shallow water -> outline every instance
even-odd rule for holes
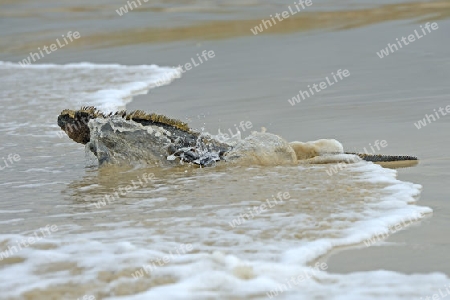
[[[119,108],[134,94],[143,92],[160,79],[179,76],[178,70],[153,66],[132,67],[85,64],[62,66],[53,65],[24,68],[3,62],[1,69],[2,109],[11,111],[2,120],[2,155],[18,152],[21,159],[2,171],[2,199],[0,221],[4,226],[0,237],[3,254],[0,271],[2,296],[6,298],[55,298],[73,299],[86,295],[93,295],[98,299],[145,293],[135,299],[154,297],[181,298],[203,296],[207,298],[218,293],[224,297],[260,297],[297,274],[312,274],[314,278],[302,281],[285,291],[285,296],[329,297],[336,291],[347,293],[348,276],[329,275],[325,270],[312,272],[307,266],[337,247],[359,244],[372,237],[387,231],[389,227],[420,213],[427,217],[433,210],[415,204],[420,194],[421,186],[396,180],[396,171],[365,162],[354,163],[330,176],[327,172],[329,165],[268,166],[224,165],[201,169],[188,165],[177,168],[160,169],[140,167],[131,169],[111,166],[97,169],[90,155],[84,156],[83,147],[60,135],[55,116],[66,106],[75,107],[87,102],[109,109]],[[151,273],[136,279],[132,276],[144,266],[154,264]],[[421,295],[415,289],[396,291],[397,296]],[[415,279],[393,273],[402,286]],[[439,281],[444,277],[439,275],[426,278]],[[26,117],[27,123],[17,118],[19,114]],[[13,84],[21,77],[20,88]],[[32,99],[28,104],[21,99]],[[20,277],[7,275],[21,273]]]
[[[276,11],[283,10],[286,5],[271,1],[224,2],[218,1],[153,2],[120,19],[114,11],[122,1],[70,4],[52,1],[15,3],[1,0],[2,60],[17,61],[69,30],[80,30],[83,38],[72,48],[61,49],[39,62],[118,61],[139,66],[87,64],[22,66],[0,61],[0,108],[3,113],[0,123],[0,167],[8,166],[0,171],[0,299],[99,299],[262,299],[274,297],[278,287],[278,299],[417,299],[433,294],[450,283],[448,276],[435,272],[449,267],[446,262],[447,190],[440,181],[447,179],[449,161],[443,152],[449,142],[439,133],[446,132],[448,121],[444,119],[418,132],[412,123],[443,104],[448,97],[448,41],[444,38],[449,22],[440,21],[441,31],[381,61],[374,53],[396,38],[413,30],[413,26],[398,22],[334,33],[309,32],[278,37],[256,37],[211,43],[209,39],[250,35],[250,25]],[[214,133],[220,127],[224,133],[242,120],[252,120],[254,131],[265,125],[289,141],[335,137],[342,141],[346,150],[359,152],[377,139],[384,138],[390,142],[386,154],[419,155],[420,167],[403,170],[399,182],[396,171],[364,162],[351,164],[331,176],[327,173],[334,164],[268,166],[241,164],[201,168],[185,165],[174,168],[114,167],[96,168],[94,160],[81,145],[71,142],[55,123],[60,110],[93,104],[106,111],[123,108],[127,105],[192,121],[194,128]],[[353,247],[363,248],[373,241],[385,246],[382,240],[409,233],[409,239],[424,247],[423,237],[409,227],[421,228],[433,221],[440,223],[433,246],[443,252],[434,265],[420,251],[413,274],[383,271],[377,266],[364,272],[337,275],[329,271],[327,258],[335,252]],[[280,33],[327,28],[354,28],[387,20],[426,18],[432,15],[444,19],[449,3],[443,2],[376,8],[367,2],[322,2],[312,7],[315,14],[273,29]],[[339,68],[350,68],[352,78],[292,108],[286,101],[307,85],[319,81]],[[189,60],[202,49],[217,49],[215,59],[182,76],[177,69],[142,64],[177,65]],[[406,249],[395,243],[402,259],[414,252],[405,241]],[[362,264],[356,257],[347,266],[357,268]],[[19,161],[8,162],[8,154],[21,156]],[[197,22],[225,21],[209,27]],[[146,43],[177,42],[149,47]],[[322,270],[311,269],[318,261]],[[429,185],[426,190],[416,183]],[[349,9],[345,14],[335,9]],[[370,7],[357,13],[352,10]]]

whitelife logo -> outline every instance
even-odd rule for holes
[[[65,43],[61,43],[58,37],[56,40],[56,44],[54,43],[49,46],[45,45],[42,50],[39,46],[38,49],[39,53],[34,52],[30,52],[30,54],[27,58],[22,60],[22,62],[17,62],[23,67],[24,67],[31,64],[31,59],[35,62],[40,59],[44,58],[45,56],[43,52],[43,50],[44,50],[46,54],[50,54],[53,52],[57,51],[59,49],[64,47],[75,40],[79,39],[81,36],[79,32],[77,31],[73,32],[73,34],[70,30],[67,34],[67,38],[71,41],[70,42],[67,40],[65,35],[63,34],[62,36],[64,40]]]
[[[432,23],[428,22],[424,25],[427,30],[426,32],[422,25],[420,25],[423,35],[420,35],[418,31],[414,29],[414,34],[410,34],[406,39],[406,37],[402,36],[401,41],[402,41],[404,46],[406,46],[415,41],[422,38],[423,37],[427,35],[427,31],[431,34],[431,28],[432,30],[436,30],[439,28],[437,23],[435,22]],[[388,47],[385,48],[376,53],[380,58],[381,59],[389,55],[389,54],[399,50],[399,46],[401,48],[403,47],[401,42],[400,42],[398,38],[396,38],[396,40],[398,45],[398,48],[394,41],[394,44],[392,44],[388,43]],[[405,40],[408,39],[409,43]]]
[[[275,16],[279,22],[281,22],[286,19],[298,13],[303,9],[303,10],[312,5],[312,0],[308,0],[304,1],[303,0],[299,0],[298,3],[294,2],[295,8],[296,6],[296,11],[291,8],[291,6],[288,6],[289,11],[284,11],[280,14],[281,13],[276,13]],[[274,17],[270,15],[271,20],[261,20],[261,21],[260,25],[256,26],[255,27],[250,29],[253,34],[256,35],[263,32],[263,30],[273,26],[272,21],[275,26],[277,24]],[[300,4],[301,8],[299,6]],[[264,28],[263,27],[264,24]]]
[[[417,129],[421,129],[421,128],[426,126],[432,122],[436,122],[435,121],[440,119],[440,116],[436,110],[435,108],[434,111],[435,117],[433,114],[427,115],[429,114],[425,114],[425,118],[420,120],[416,123],[416,121],[414,124]],[[438,110],[441,114],[442,116],[446,116],[449,112],[450,114],[450,105],[447,105],[445,108],[446,113],[445,111],[444,113],[444,108],[440,107]],[[428,124],[427,122],[428,120]]]
[[[323,90],[333,85],[340,81],[335,77],[337,76],[339,77],[341,81],[345,78],[349,76],[350,76],[350,74],[349,70],[345,69],[342,72],[340,68],[339,70],[336,71],[336,76],[333,71],[332,73],[331,73],[334,79],[334,82],[330,81],[330,80],[327,75],[326,79],[325,77],[326,81],[327,82],[323,81],[318,84],[314,83],[312,86],[308,85],[309,90],[311,94],[311,95],[307,92],[309,91],[304,91],[300,90],[298,94],[292,98],[287,101],[293,106],[297,103],[299,103],[307,98],[311,97],[314,93],[313,89],[318,93]],[[303,99],[300,99],[300,95],[301,97]]]
[[[272,200],[273,198],[274,202],[273,204],[269,199],[266,199],[266,201],[267,205],[264,203],[258,206],[254,206],[252,212],[252,208],[248,208],[248,213],[250,213],[251,217],[246,213],[242,214],[242,212],[239,217],[232,220],[229,224],[232,228],[234,228],[252,219],[267,210],[267,206],[271,208],[282,203],[286,200],[290,199],[290,195],[289,192],[278,192],[277,197],[280,202],[276,200],[274,195],[272,195]]]
[[[42,239],[51,235],[52,233],[57,231],[58,229],[57,225],[45,225],[47,226],[43,228],[39,228],[39,231],[35,231],[33,236],[27,237],[27,239],[23,238],[20,242],[16,240],[15,242],[16,242],[17,247],[15,246],[8,246],[8,249],[2,252],[0,252],[0,261],[9,257],[16,253],[17,253],[24,248],[28,247],[33,244]],[[39,236],[42,235],[42,237]]]

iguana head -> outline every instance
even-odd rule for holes
[[[167,129],[176,129],[190,134],[191,132],[187,124],[178,120],[169,118],[163,115],[153,114],[155,113],[149,114],[139,110],[128,113],[125,111],[120,111],[106,115],[102,113],[94,107],[83,107],[79,110],[71,110],[67,109],[62,111],[58,117],[58,126],[73,140],[78,143],[87,144],[90,140],[90,130],[88,126],[89,120],[100,117],[105,118],[112,116],[119,116],[127,120],[132,120],[145,126],[150,125],[154,125],[161,126]]]
[[[88,126],[89,120],[94,119],[98,117],[103,115],[97,111],[94,107],[84,107],[76,111],[67,109],[62,111],[58,117],[58,126],[74,141],[78,143],[87,144],[90,140],[90,130]]]

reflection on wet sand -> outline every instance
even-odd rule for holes
[[[282,34],[313,30],[341,30],[360,27],[388,21],[412,19],[416,19],[420,22],[444,19],[450,17],[450,1],[438,1],[429,3],[410,3],[385,5],[375,8],[341,11],[315,12],[303,12],[284,20],[265,30],[262,34]],[[160,43],[194,39],[201,40],[207,40],[222,39],[243,36],[253,36],[250,29],[260,24],[261,19],[250,19],[246,20],[236,20],[214,21],[197,24],[175,27],[153,28],[137,28],[88,34],[86,31],[83,38],[76,42],[71,49],[75,49],[81,46],[86,46],[97,48],[148,43]],[[30,51],[52,40],[36,40],[27,44],[22,43],[14,45],[14,41],[8,44],[8,50]]]

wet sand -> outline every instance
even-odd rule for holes
[[[72,42],[70,46],[71,50],[77,50],[148,44],[154,44],[198,40],[214,40],[241,37],[254,37],[254,33],[250,29],[261,24],[262,19],[267,20],[274,11],[278,12],[289,11],[289,5],[273,8],[261,13],[260,18],[249,18],[248,13],[239,19],[233,18],[234,14],[222,12],[226,20],[218,20],[217,16],[202,17],[205,21],[195,21],[182,17],[183,21],[169,21],[177,10],[173,8],[161,9],[153,9],[142,6],[132,11],[133,13],[149,11],[154,11],[155,16],[151,15],[155,19],[143,23],[139,14],[136,19],[123,19],[130,15],[119,17],[115,14],[109,15],[123,3],[119,0],[114,3],[85,7],[65,5],[56,8],[52,7],[38,7],[25,13],[21,10],[7,10],[0,12],[0,16],[11,18],[28,18],[31,23],[43,15],[52,14],[54,18],[64,20],[69,17],[71,26],[64,25],[57,28],[50,26],[45,30],[41,30],[41,24],[36,22],[36,29],[22,26],[9,26],[8,31],[0,42],[3,53],[14,54],[21,52],[36,51],[37,48],[54,43],[56,37],[61,39],[61,32],[77,29],[83,38]],[[450,4],[446,1],[436,1],[427,3],[421,2],[387,4],[366,8],[361,8],[353,4],[354,9],[323,11],[318,11],[316,4],[298,11],[281,21],[273,21],[271,26],[258,34],[287,34],[306,31],[329,30],[336,31],[362,27],[385,22],[400,20],[415,20],[419,22],[446,20],[450,15]],[[159,17],[159,13],[165,17],[158,22]],[[103,14],[103,18],[97,18],[99,13]],[[220,12],[218,7],[214,12]]]
[[[243,121],[251,121],[255,129],[263,127],[290,140],[306,141],[321,138],[335,138],[344,144],[345,150],[362,152],[377,140],[387,140],[388,146],[375,154],[410,155],[419,156],[419,164],[415,167],[398,169],[399,179],[424,185],[419,204],[431,207],[434,211],[433,216],[392,235],[386,240],[389,244],[339,252],[328,258],[329,271],[339,273],[383,269],[408,273],[450,272],[448,257],[449,240],[446,236],[450,206],[448,199],[450,188],[445,184],[449,179],[450,156],[446,153],[450,143],[445,134],[450,128],[450,119],[443,118],[418,130],[413,124],[437,108],[448,106],[450,90],[446,82],[450,76],[446,54],[448,41],[444,38],[450,26],[450,22],[441,20],[439,31],[382,60],[375,53],[388,43],[417,29],[418,25],[410,22],[394,22],[336,33],[298,34],[287,36],[269,36],[204,43],[200,46],[167,47],[161,54],[153,47],[148,48],[158,61],[187,61],[203,49],[214,49],[216,58],[188,72],[168,88],[162,87],[136,99],[127,108],[155,111],[183,119],[189,118],[194,128],[205,127],[205,131],[216,132],[219,127],[224,132]],[[352,76],[319,94],[291,107],[287,100],[309,84],[316,82],[340,68],[348,69]]]
[[[117,40],[107,36],[92,35],[89,41],[99,41],[93,49],[83,48],[69,52],[59,51],[41,62],[63,63],[87,61],[99,63],[178,65],[186,63],[204,50],[214,50],[214,58],[189,71],[168,87],[160,87],[143,96],[139,96],[126,108],[158,112],[188,121],[193,128],[204,128],[208,132],[226,131],[242,121],[250,121],[257,130],[262,127],[287,139],[304,141],[322,138],[335,138],[343,143],[346,151],[359,152],[377,140],[387,140],[388,146],[375,154],[408,155],[419,156],[420,162],[416,167],[398,169],[399,179],[424,185],[419,205],[430,206],[435,212],[420,223],[390,236],[387,245],[341,251],[328,257],[329,272],[340,273],[383,269],[409,273],[443,272],[450,276],[450,267],[448,250],[450,242],[446,235],[450,212],[448,197],[450,189],[446,184],[449,179],[450,156],[447,150],[450,144],[446,134],[450,128],[450,117],[444,117],[418,130],[413,124],[435,109],[449,105],[450,88],[448,82],[450,71],[448,58],[450,21],[438,19],[439,29],[381,60],[375,53],[397,38],[410,34],[431,17],[429,13],[408,14],[403,18],[381,18],[375,23],[361,16],[364,27],[350,25],[346,21],[340,31],[304,31],[283,29],[285,25],[273,28],[278,34],[229,38],[240,34],[220,33],[222,39],[215,40],[201,34],[187,33],[188,39],[180,41],[179,35],[150,43],[140,39],[141,33]],[[351,76],[292,107],[287,101],[310,84],[319,82],[339,69],[349,69]],[[0,60],[19,59],[37,44],[31,43],[18,54],[1,54]],[[244,29],[249,32],[250,23],[245,23]],[[433,18],[441,19],[449,16],[444,14]]]
[[[381,60],[375,53],[398,37],[412,33],[419,25],[409,20],[404,22],[392,22],[345,31],[283,35],[262,35],[255,37],[229,39],[220,41],[193,41],[156,45],[127,46],[106,50],[94,50],[74,53],[69,57],[51,57],[57,63],[81,61],[104,63],[177,65],[188,62],[203,50],[214,50],[216,57],[187,72],[168,87],[161,87],[144,96],[139,96],[126,108],[159,112],[188,121],[193,128],[205,127],[205,131],[216,132],[219,127],[225,132],[241,121],[251,121],[255,129],[263,127],[290,140],[306,141],[321,138],[335,138],[342,142],[346,151],[361,151],[376,140],[386,140],[389,146],[379,153],[397,155],[416,155],[421,161],[417,167],[398,170],[400,179],[424,185],[420,204],[434,208],[433,217],[391,236],[387,241],[397,243],[393,246],[374,247],[344,251],[331,257],[329,263],[331,272],[345,272],[384,269],[410,273],[441,271],[450,275],[450,265],[447,261],[449,241],[446,237],[450,207],[448,196],[450,189],[445,183],[449,178],[450,158],[446,150],[450,145],[444,134],[450,127],[450,119],[443,118],[419,130],[412,125],[435,109],[449,104],[450,89],[448,85],[449,71],[447,58],[448,40],[446,36],[450,26],[449,21],[439,21],[439,30]],[[319,81],[339,69],[349,69],[352,76],[321,93],[293,106],[286,101],[310,84]]]

